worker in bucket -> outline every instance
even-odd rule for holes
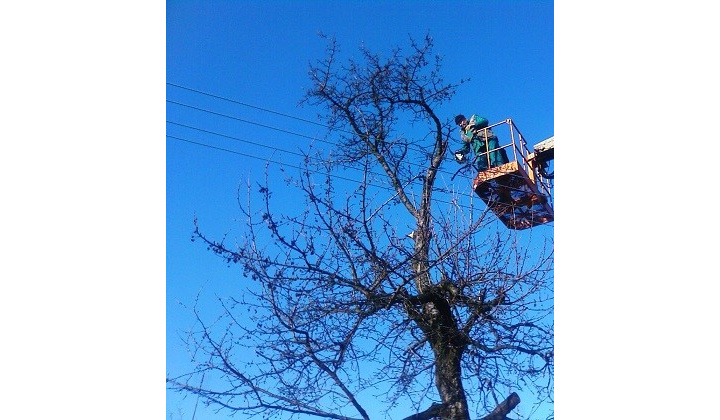
[[[465,163],[467,160],[467,155],[472,147],[472,149],[475,155],[474,164],[478,171],[483,171],[509,162],[504,149],[499,149],[499,142],[497,137],[488,126],[488,119],[473,114],[468,120],[462,113],[455,117],[455,123],[461,128],[461,139],[463,143],[463,147],[454,153],[457,163]]]

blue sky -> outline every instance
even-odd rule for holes
[[[204,230],[218,237],[238,235],[240,228],[236,194],[241,183],[262,181],[266,159],[292,166],[299,158],[284,151],[307,150],[309,143],[324,146],[311,138],[323,138],[325,129],[290,117],[313,120],[322,109],[297,105],[309,85],[308,64],[325,57],[326,42],[317,35],[321,32],[338,40],[344,58],[357,57],[361,44],[386,55],[396,46],[407,47],[410,35],[419,41],[428,33],[435,41],[435,52],[443,56],[444,78],[449,81],[471,78],[441,112],[450,120],[458,113],[483,115],[494,123],[511,117],[531,144],[554,135],[554,75],[553,2],[541,1],[495,2],[365,1],[326,2],[314,1],[257,1],[223,2],[172,1],[167,3],[167,84],[166,167],[167,233],[166,300],[167,310],[167,371],[177,374],[188,366],[189,355],[180,340],[181,331],[192,327],[193,321],[188,308],[201,290],[199,301],[204,311],[211,314],[215,296],[235,295],[242,286],[240,270],[226,265],[190,238],[196,216]],[[196,412],[194,397],[182,399],[173,392],[167,394],[166,418],[192,418],[224,418],[199,405]],[[292,203],[292,192],[279,182],[275,193]],[[469,180],[458,182],[455,187],[470,192]],[[552,235],[552,225],[541,227],[543,235]],[[280,178],[276,165],[272,165],[273,178]]]
[[[445,60],[446,80],[470,76],[469,90],[458,93],[446,113],[479,112],[493,120],[512,117],[528,137],[541,139],[554,134],[558,139],[555,192],[556,412],[559,418],[606,418],[622,406],[626,418],[706,417],[716,411],[712,405],[694,405],[693,401],[713,401],[719,371],[715,362],[717,281],[713,241],[719,234],[710,198],[715,190],[716,101],[719,93],[716,14],[702,2],[675,4],[554,2],[552,24],[541,10],[547,3],[526,1],[449,3],[377,3],[343,2],[339,5],[304,2],[125,2],[118,4],[74,1],[59,3],[8,3],[0,17],[3,46],[3,151],[0,155],[5,242],[0,299],[5,340],[3,378],[9,386],[3,413],[14,417],[52,417],[62,413],[78,419],[165,417],[176,403],[165,391],[165,372],[183,363],[174,332],[192,322],[179,307],[203,289],[205,298],[231,291],[235,273],[190,241],[189,217],[196,214],[213,234],[236,233],[234,193],[240,181],[263,172],[255,159],[170,139],[169,119],[299,148],[304,138],[220,118],[201,117],[167,100],[247,113],[247,119],[313,136],[314,128],[242,106],[233,106],[167,86],[170,82],[299,117],[312,118],[314,110],[295,106],[305,85],[307,62],[322,55],[324,44],[313,35],[318,30],[337,36],[346,54],[352,54],[361,41],[377,51],[429,30]],[[488,66],[478,66],[461,54],[467,49],[471,55],[488,54]],[[685,141],[701,152],[690,157],[674,149]],[[218,146],[234,151],[238,141],[216,139]],[[673,169],[690,167],[690,177]],[[553,28],[530,25],[536,19]],[[488,19],[479,26],[475,15]]]

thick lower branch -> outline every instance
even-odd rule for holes
[[[484,417],[479,420],[505,420],[507,415],[520,403],[520,399],[518,395],[514,392],[496,407],[491,413]]]
[[[441,411],[445,408],[444,404],[433,403],[430,408],[424,411],[407,417],[402,420],[427,420],[431,419],[436,418],[440,415]]]

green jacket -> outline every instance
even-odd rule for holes
[[[461,138],[463,142],[463,146],[459,151],[465,155],[470,151],[471,147],[475,155],[475,162],[480,170],[488,169],[488,163],[493,167],[507,163],[507,159],[501,150],[495,150],[488,153],[488,150],[497,149],[500,145],[497,137],[488,127],[488,119],[473,114],[469,120],[469,124],[465,127],[465,131],[461,129]]]

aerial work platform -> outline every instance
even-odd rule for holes
[[[473,181],[473,190],[508,228],[520,230],[554,221],[554,215],[550,190],[552,176],[547,175],[547,162],[553,159],[554,141],[552,137],[535,145],[533,153],[529,152],[524,138],[512,121],[508,119],[502,122],[492,125],[486,128],[495,128],[496,133],[501,131],[496,128],[506,124],[510,132],[510,143],[499,148],[504,150],[510,162],[479,172]],[[488,155],[491,151],[478,155],[477,159],[488,159]]]

